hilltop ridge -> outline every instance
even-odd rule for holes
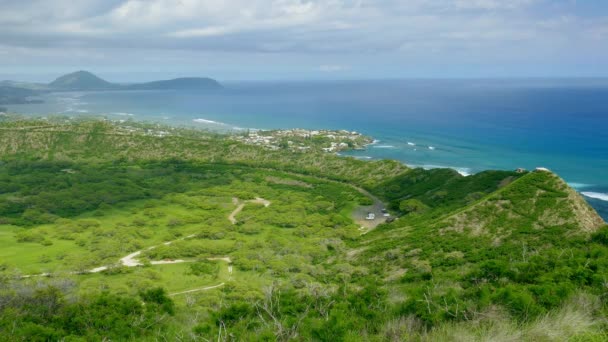
[[[605,225],[604,221],[576,191],[568,186],[566,182],[557,175],[547,170],[536,170],[525,175],[473,205],[442,220],[438,225],[443,232],[451,230],[475,236],[485,234],[493,235],[498,241],[510,235],[513,228],[522,229],[539,230],[558,227],[565,227],[570,234],[593,233]]]

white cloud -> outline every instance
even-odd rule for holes
[[[328,73],[345,71],[350,69],[350,67],[345,65],[329,64],[325,64],[327,65],[320,65],[318,68],[319,71],[324,72],[328,72]]]
[[[140,56],[133,51],[155,51],[155,56],[185,53],[231,53],[247,62],[256,54],[285,54],[286,58],[297,58],[307,65],[320,65],[318,70],[328,72],[361,70],[357,68],[340,69],[341,63],[326,65],[325,61],[344,61],[344,65],[355,65],[354,60],[372,65],[381,58],[395,64],[412,65],[442,58],[447,63],[477,63],[481,60],[519,63],[527,58],[558,58],[565,56],[576,61],[582,51],[595,51],[595,55],[608,55],[608,46],[597,43],[607,38],[608,13],[596,13],[591,17],[576,12],[576,4],[568,3],[557,6],[546,0],[259,0],[78,0],[49,0],[21,1],[0,0],[0,44],[16,55],[25,55],[24,49],[37,51],[31,55],[58,56],[68,50],[86,56],[88,52],[93,60],[103,59],[121,61],[129,54]],[[0,64],[5,61],[10,52],[3,54]],[[551,7],[553,11],[544,11],[544,7]]]
[[[516,9],[521,8],[532,5],[537,0],[455,0],[454,3],[455,7],[463,9],[491,10],[510,9]]]

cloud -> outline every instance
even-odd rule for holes
[[[462,9],[490,10],[518,9],[525,7],[530,6],[538,1],[535,0],[455,0],[454,3],[455,7]]]
[[[572,1],[526,0],[198,0],[10,0],[0,0],[0,43],[3,53],[0,59],[0,68],[10,68],[21,63],[87,63],[154,63],[164,58],[184,60],[194,65],[202,56],[210,61],[230,61],[235,64],[249,63],[262,55],[275,66],[290,62],[303,65],[320,65],[319,71],[330,72],[364,70],[356,64],[406,66],[415,65],[474,65],[478,63],[510,63],[515,66],[526,60],[534,61],[563,59],[584,65],[586,56],[608,56],[608,45],[597,43],[607,36],[608,5],[597,5],[592,12]],[[327,60],[344,62],[326,65]],[[354,67],[339,69],[339,65],[350,65]],[[48,55],[47,61],[36,56]]]

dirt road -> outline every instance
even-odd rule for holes
[[[235,217],[241,212],[244,207],[246,203],[252,203],[261,204],[267,207],[271,204],[271,202],[262,198],[258,197],[257,198],[253,200],[249,200],[242,202],[237,198],[235,198],[237,197],[233,198],[233,203],[238,206],[237,207],[228,217],[228,219],[232,224],[236,224],[238,222]]]

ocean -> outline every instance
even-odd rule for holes
[[[354,151],[344,154],[363,159],[395,158],[408,165],[427,168],[450,167],[465,175],[488,169],[506,169],[546,167],[556,172],[578,191],[608,220],[608,79],[519,79],[515,80],[481,79],[476,80],[303,81],[299,82],[224,82],[226,89],[214,92],[177,91],[77,92],[54,93],[45,95],[43,104],[5,106],[12,111],[27,114],[41,115],[58,114],[63,115],[102,114],[114,119],[144,120],[222,130],[297,128],[318,129],[323,128],[355,130],[378,140],[364,151]]]

